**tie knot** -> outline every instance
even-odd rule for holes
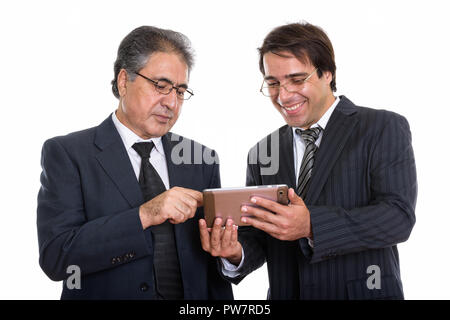
[[[150,153],[154,146],[154,143],[152,142],[137,142],[139,143],[135,143],[132,147],[141,157],[142,158],[150,158]]]
[[[296,133],[300,135],[307,143],[315,143],[316,139],[317,140],[322,129],[319,127],[316,127],[312,128],[304,130],[296,129]]]

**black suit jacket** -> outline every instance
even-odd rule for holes
[[[280,241],[254,228],[240,228],[239,239],[244,246],[245,258],[241,277],[229,280],[237,283],[247,274],[267,261],[270,287],[269,298],[276,299],[403,299],[397,243],[407,240],[415,222],[415,207],[417,190],[415,165],[409,126],[405,118],[392,112],[355,106],[350,100],[342,95],[323,133],[321,144],[316,154],[314,168],[305,202],[310,212],[314,246],[310,247],[305,238],[295,241]],[[277,153],[270,145],[275,135],[266,137],[250,151],[249,159],[259,159],[247,167],[247,185],[286,184],[295,189],[296,183],[294,167],[292,127],[284,126],[275,132],[279,137],[279,170],[274,174],[264,175],[261,170],[274,164],[261,159],[262,144],[266,144],[270,153]],[[373,272],[369,266],[379,266],[381,289],[370,289],[367,283]]]
[[[81,289],[69,289],[63,281],[62,299],[154,299],[152,226],[143,231],[139,216],[139,207],[143,202],[142,193],[123,143],[110,116],[103,123],[96,127],[46,141],[42,150],[42,163],[41,186],[38,197],[37,221],[41,268],[53,281],[65,280],[72,273],[66,273],[69,265],[78,265],[81,271]],[[203,209],[199,208],[194,217],[181,224],[175,225],[174,229],[183,283],[185,299],[233,299],[231,286],[220,275],[216,268],[216,260],[201,249],[197,219],[203,217]],[[174,149],[178,143],[169,132],[162,139],[167,162],[170,186],[178,186],[198,190],[220,187],[219,164],[207,164],[194,157],[194,149],[215,155],[213,151],[191,140],[183,140],[185,146],[191,147],[192,154],[180,154],[188,163],[176,165],[171,160],[172,151],[179,153],[180,148]]]

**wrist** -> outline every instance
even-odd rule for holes
[[[311,239],[312,241],[313,239],[313,235],[311,226],[310,226],[307,238]]]
[[[142,226],[144,230],[148,228],[151,224],[149,217],[150,216],[147,211],[146,207],[143,205],[142,204],[139,208],[139,216]]]
[[[236,266],[239,266],[240,262],[241,264],[242,256],[242,248],[240,244],[236,253],[231,255],[226,258],[230,263]]]

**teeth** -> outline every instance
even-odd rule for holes
[[[305,103],[303,102],[298,104],[297,104],[289,108],[287,107],[284,108],[287,109],[285,110],[292,111],[298,108]]]

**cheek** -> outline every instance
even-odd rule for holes
[[[174,110],[173,115],[173,116],[170,122],[172,125],[177,121],[179,116],[181,112],[182,107],[180,106],[179,106]]]
[[[274,105],[277,110],[281,110],[282,108],[279,103],[277,98],[271,98],[271,101],[273,105]]]
[[[135,113],[140,115],[140,117],[147,118],[148,118],[157,107],[159,105],[159,101],[153,97],[150,96],[140,95],[135,99],[134,103],[135,109]]]

